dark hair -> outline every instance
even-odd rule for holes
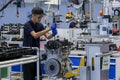
[[[32,10],[32,14],[44,14],[44,12],[42,8],[38,7],[34,7]]]

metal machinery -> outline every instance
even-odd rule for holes
[[[1,39],[4,39],[6,42],[11,41],[22,41],[23,39],[23,24],[3,24],[5,25],[1,26]]]
[[[75,76],[80,75],[80,80],[108,80],[108,74],[109,64],[106,64],[108,63],[109,63],[110,58],[108,58],[106,61],[105,58],[108,57],[109,57],[115,52],[110,52],[115,50],[111,49],[110,48],[110,47],[112,43],[104,39],[102,38],[107,38],[110,39],[110,35],[109,33],[110,27],[114,27],[111,25],[112,23],[113,22],[109,20],[112,19],[112,12],[109,10],[113,8],[119,8],[120,6],[116,3],[119,6],[115,6],[114,3],[111,7],[109,0],[103,0],[103,4],[104,12],[103,16],[100,18],[102,18],[102,22],[93,21],[93,5],[92,5],[95,0],[89,0],[90,4],[90,16],[89,20],[83,19],[83,15],[84,14],[80,13],[80,16],[76,15],[75,18],[77,17],[78,21],[79,19],[80,27],[81,29],[85,28],[89,30],[88,31],[87,34],[79,34],[79,37],[75,38],[74,39],[74,33],[70,32],[73,35],[69,36],[69,40],[73,41],[73,40],[77,42],[81,39],[85,39],[84,45],[86,53],[85,58],[84,62],[83,60],[84,65],[83,66],[79,66],[78,72],[81,72],[78,74],[74,72],[76,71],[72,71],[71,68],[71,64],[68,59],[69,49],[65,49],[61,47],[57,47],[58,46],[58,45],[60,46],[59,43],[54,41],[51,41],[46,44],[45,49],[47,57],[45,61],[45,70],[48,76],[53,77],[60,77],[66,75],[65,77],[68,78],[75,77]],[[63,57],[64,53],[67,53],[65,58]],[[76,9],[78,9],[82,6],[79,5],[77,6],[80,7]],[[97,40],[95,43],[94,39],[98,39]],[[70,76],[68,77],[67,74],[68,72]],[[104,40],[100,41],[101,37],[102,39]],[[68,63],[70,63],[66,66],[64,66]],[[53,48],[54,44],[56,47],[54,47]],[[70,68],[67,68],[68,65]],[[108,62],[105,64],[104,62]],[[77,75],[73,75],[73,74],[77,74]],[[107,7],[110,7],[110,9],[109,8]],[[80,44],[75,44],[78,45]],[[116,51],[117,53],[117,48]],[[81,61],[80,64],[82,63]],[[72,0],[74,1],[76,0]],[[81,4],[82,5],[82,1]],[[62,34],[64,34],[63,32]],[[76,32],[77,34],[77,31]],[[68,37],[68,34],[67,35]]]
[[[20,64],[25,64],[35,62],[37,62],[37,71],[38,69],[37,74],[37,80],[39,80],[39,52],[37,48],[26,48],[12,47],[0,47],[0,66],[1,64],[0,69],[0,80],[4,78],[2,78],[1,78],[1,74],[3,73],[1,73],[1,68],[8,67]],[[6,80],[12,80],[13,78],[11,76],[11,70],[9,70],[7,76],[8,77],[5,77]],[[21,73],[20,75],[20,79],[22,80],[23,78]],[[18,79],[17,77],[16,79]]]
[[[101,43],[97,42],[97,43],[94,42],[92,43],[85,44],[86,56],[86,66],[84,67],[80,67],[81,72],[80,73],[80,80],[108,80],[109,72],[108,73],[109,69],[110,68],[106,68],[104,71],[103,68],[103,57],[105,56],[98,56],[100,55],[107,54],[105,53],[109,52],[109,44],[111,43],[99,42]],[[105,64],[107,65],[105,66],[109,66],[109,64]],[[108,62],[109,63],[109,59]]]
[[[103,42],[105,41],[100,41],[102,42],[92,42],[85,44],[86,56],[87,57],[86,61],[86,65],[87,67],[82,69],[83,71],[87,71],[86,72],[85,74],[88,76],[83,75],[81,71],[80,74],[80,80],[108,80],[108,78],[109,72],[108,74],[110,60],[110,56],[114,53],[118,53],[117,50],[117,46],[115,50],[110,48],[111,44],[114,44],[107,41]],[[111,8],[119,9],[120,5],[119,4],[118,5],[119,1],[116,1],[114,0],[112,3],[112,5],[110,5],[110,1],[108,0],[104,0],[103,6],[104,8],[104,14],[102,18],[103,23],[91,23],[90,22],[91,26],[87,26],[91,28],[90,30],[91,32],[90,31],[91,35],[91,39],[93,39],[93,36],[97,38],[98,37],[99,39],[106,36],[106,38],[107,36],[109,41],[110,37],[109,39],[110,36],[109,31],[111,26],[113,25],[109,25],[113,22],[111,20],[110,22],[112,11],[111,13],[110,8],[107,7],[110,6],[111,6]],[[113,15],[118,16],[120,15],[116,15],[115,14]],[[117,51],[115,52],[110,52],[112,51]],[[118,18],[116,21],[119,20]],[[116,7],[115,5],[116,2]],[[115,1],[115,4],[114,2]]]
[[[80,61],[78,69],[67,72],[65,76],[66,76],[66,78],[74,77],[76,76],[80,76],[79,79],[82,80],[108,80],[109,78],[109,73],[110,61],[110,57],[113,55],[111,54],[118,53],[116,45],[111,42],[106,41],[94,42],[95,41],[91,42],[92,41],[84,43],[84,47],[83,48],[85,49],[79,48],[76,47],[76,49],[79,49],[79,54],[80,52],[82,56],[83,56]],[[82,50],[82,53],[84,50],[86,54],[82,54],[80,50]],[[79,45],[78,43],[75,45]],[[73,50],[75,51],[77,50]]]
[[[68,78],[74,76],[80,76],[79,79],[82,80],[108,80],[109,70],[109,64],[108,64],[109,62],[109,58],[105,60],[102,59],[104,59],[103,57],[111,55],[111,54],[106,53],[109,52],[109,47],[110,43],[108,42],[109,43],[103,42],[92,42],[94,43],[89,43],[85,44],[86,53],[85,60],[83,57],[80,62],[79,69],[74,70],[70,72],[66,73],[66,77]]]
[[[70,53],[71,43],[67,41],[69,40],[59,41],[57,40],[53,41],[55,40],[50,40],[50,42],[49,40],[45,46],[45,50],[46,58],[44,65],[44,67],[46,74],[50,77],[54,77],[61,78],[65,79],[65,73],[71,70],[72,68],[71,63],[68,57]]]
[[[30,55],[34,54],[34,49],[30,48],[26,48],[12,47],[0,47],[0,61],[11,60],[11,59],[15,59],[23,57],[23,55]]]
[[[108,73],[109,65],[109,58],[105,60],[105,58],[110,56],[115,52],[110,52],[113,51],[114,51],[114,49],[110,47],[112,43],[104,40],[100,41],[101,38],[106,38],[106,36],[109,40],[109,34],[108,32],[110,28],[112,22],[108,21],[111,19],[112,14],[109,10],[109,5],[112,10],[112,8],[116,9],[120,7],[120,5],[118,5],[115,0],[112,2],[115,2],[115,3],[110,6],[110,1],[108,0],[103,0],[104,14],[102,17],[102,23],[92,21],[93,16],[92,12],[93,13],[92,9],[93,7],[92,3],[98,0],[89,0],[90,4],[90,15],[89,13],[90,18],[89,19],[91,20],[82,19],[84,18],[83,14],[83,10],[82,12],[81,8],[79,12],[79,7],[80,9],[83,5],[83,1],[89,1],[87,0],[70,0],[73,1],[78,1],[81,3],[78,5],[74,5],[77,11],[75,17],[76,18],[79,20],[80,26],[81,29],[86,28],[88,29],[88,34],[82,33],[84,34],[79,34],[79,37],[74,35],[74,33],[79,33],[79,29],[77,32],[77,30],[73,32],[73,30],[69,30],[71,31],[69,35],[70,35],[69,37],[67,32],[67,39],[68,37],[70,41],[76,41],[75,45],[77,45],[73,48],[81,49],[77,47],[79,47],[79,40],[81,39],[85,39],[85,42],[83,42],[84,47],[84,51],[86,51],[86,54],[83,56],[85,57],[83,61],[82,61],[79,63],[83,65],[81,66],[80,64],[79,69],[76,70],[80,73],[78,74],[71,70],[72,69],[72,65],[71,62],[68,57],[70,53],[71,45],[72,44],[65,40],[63,41],[56,41],[54,40],[50,41],[49,40],[45,46],[45,52],[44,59],[45,57],[44,67],[46,74],[50,77],[54,77],[61,78],[61,77],[65,79],[77,76],[79,75],[80,76],[80,80],[108,80]],[[51,4],[53,3],[48,0],[25,0],[25,2],[35,3],[39,1],[48,1],[49,4]],[[93,39],[97,39],[96,43]],[[69,76],[67,76],[67,73],[69,73]],[[57,0],[55,0],[57,5]],[[50,7],[50,5],[49,5],[48,10]],[[104,62],[107,62],[106,65]],[[63,32],[62,35],[64,34],[65,35]],[[58,8],[59,10],[59,5]],[[73,75],[74,74],[76,75]]]
[[[111,13],[107,13],[109,12],[108,6],[110,6],[110,1],[108,0],[104,0],[104,11],[105,11],[103,16],[102,17],[102,23],[100,22],[95,21],[95,22],[91,20],[90,21],[86,23],[86,26],[82,25],[80,25],[80,28],[84,28],[84,27],[88,29],[88,34],[86,35],[87,34],[83,35],[85,34],[80,35],[80,32],[74,31],[74,29],[72,30],[68,30],[73,32],[69,32],[72,33],[72,36],[69,36],[69,40],[76,41],[76,46],[77,45],[80,45],[77,42],[81,40],[79,39],[84,39],[84,46],[86,54],[87,55],[84,55],[85,58],[83,62],[84,64],[83,66],[79,65],[79,69],[75,70],[68,71],[66,74],[66,78],[74,77],[79,75],[81,77],[78,79],[83,80],[107,80],[109,79],[109,75],[110,57],[111,56],[113,55],[111,54],[118,53],[117,48],[116,46],[114,49],[109,47],[112,45],[114,44],[110,41],[111,34],[109,34],[110,27],[112,27],[111,23],[113,22],[109,20],[111,19]],[[78,33],[76,35],[79,35],[79,37],[77,36],[75,39],[74,34],[74,33]],[[111,8],[115,7],[116,9],[115,5],[113,6],[111,6]],[[119,6],[120,5],[116,6],[119,7]],[[82,63],[81,61],[80,64]],[[77,73],[80,72],[79,74]]]

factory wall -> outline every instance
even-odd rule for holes
[[[94,4],[93,15],[93,20],[97,21],[98,19],[99,16],[100,18],[99,12],[101,8],[102,10],[102,5],[98,3],[96,3]]]
[[[28,12],[30,12],[33,6],[33,4],[27,5],[29,4],[25,5],[25,7],[23,7],[19,8],[19,17],[16,17],[16,6],[14,5],[9,5],[4,11],[4,17],[0,18],[0,25],[4,24],[15,23],[25,23],[26,22],[28,18],[27,19]],[[2,14],[1,12],[0,14]]]
[[[32,8],[33,8],[34,4],[25,4],[25,7],[23,4],[21,8],[19,8],[19,17],[16,17],[16,6],[12,4],[8,6],[4,11],[4,17],[0,18],[0,26],[4,24],[15,23],[20,23],[24,24],[28,19],[28,17],[27,17],[29,13],[30,13]],[[60,12],[59,10],[60,15],[62,15],[60,18],[61,20],[65,20],[65,16],[68,11],[72,11],[74,14],[76,11],[76,9],[74,8],[70,8],[68,9],[66,5],[67,5],[67,2],[64,0],[62,0],[62,4],[60,6]],[[99,16],[99,10],[101,9],[101,5],[99,4],[94,4],[94,5],[93,20],[97,20],[97,16]],[[59,25],[58,26],[62,28],[68,28],[69,24],[69,23],[62,22],[64,23],[59,23]],[[46,6],[44,5],[40,5],[40,7],[41,7],[45,10],[47,10],[47,6],[48,8],[47,4]],[[50,7],[53,9],[53,10],[57,12],[58,11],[57,6]],[[52,23],[52,13],[49,18],[49,23]],[[87,4],[85,7],[86,7],[86,11],[84,12],[89,12],[88,9],[89,8]],[[2,14],[0,11],[0,16]],[[0,7],[2,7],[1,4]],[[44,22],[44,19],[43,20]]]

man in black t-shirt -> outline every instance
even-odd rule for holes
[[[45,29],[42,23],[40,23],[41,20],[44,15],[44,14],[43,10],[39,7],[34,7],[32,10],[32,16],[31,20],[25,23],[24,26],[24,35],[23,46],[28,47],[38,47],[38,49],[40,45],[39,42],[40,36],[45,35],[45,37],[49,39],[56,35],[57,33],[56,27],[56,23],[53,23],[51,27],[49,28],[47,28]],[[35,80],[36,72],[36,62],[34,63],[24,64],[23,67],[23,74],[24,80]],[[52,34],[47,33],[51,30],[52,30]],[[41,73],[41,71],[39,72]],[[41,74],[39,75],[41,76]]]
[[[77,26],[75,26],[79,23],[78,22],[77,20],[74,20],[70,23],[69,28],[77,28]]]

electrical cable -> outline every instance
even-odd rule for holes
[[[0,16],[0,20],[3,16],[4,18],[4,12],[3,10]]]
[[[0,12],[4,10],[7,6],[13,2],[13,0],[10,0],[8,3],[3,6],[0,10]]]
[[[4,10],[3,10],[0,15],[0,19],[5,16]],[[0,6],[4,6],[6,4],[6,0],[3,0],[5,1],[1,4],[3,5],[0,5]]]

